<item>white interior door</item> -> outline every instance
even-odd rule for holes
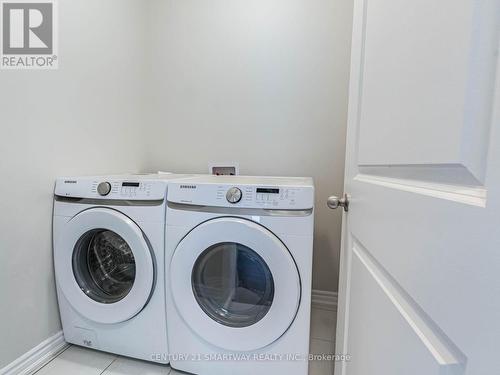
[[[355,0],[345,192],[350,196],[349,212],[345,214],[343,240],[336,353],[349,353],[351,361],[336,363],[336,375],[461,375],[500,374],[499,352],[500,348],[500,77],[498,60],[500,0]]]

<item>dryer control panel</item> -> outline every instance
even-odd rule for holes
[[[314,202],[314,188],[311,179],[275,178],[266,177],[254,178],[238,176],[208,176],[176,181],[170,183],[167,200],[174,203],[206,206],[223,207],[258,208],[284,210],[300,210],[313,208]]]

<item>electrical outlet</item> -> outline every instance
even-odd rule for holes
[[[209,174],[216,175],[239,175],[239,164],[234,162],[215,162],[213,163],[209,163]]]

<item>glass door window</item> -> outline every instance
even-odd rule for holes
[[[274,297],[274,281],[270,269],[261,256],[247,246],[233,242],[217,243],[205,250],[198,258],[193,268],[192,275],[192,286],[195,297],[201,308],[214,320],[226,326],[239,328],[251,326],[261,320],[267,313],[271,307]]]
[[[90,298],[98,302],[106,304],[116,303],[124,298],[131,290],[135,280],[136,270],[136,266],[133,253],[127,242],[118,234],[110,230],[97,229],[85,233],[76,244],[73,254],[72,262],[75,278],[81,290]]]

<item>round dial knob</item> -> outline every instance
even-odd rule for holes
[[[229,203],[235,204],[239,202],[242,198],[242,192],[239,188],[235,187],[233,187],[229,189],[226,194],[226,198]]]
[[[111,190],[111,184],[108,182],[102,182],[98,184],[97,191],[101,196],[105,196],[109,194]]]

